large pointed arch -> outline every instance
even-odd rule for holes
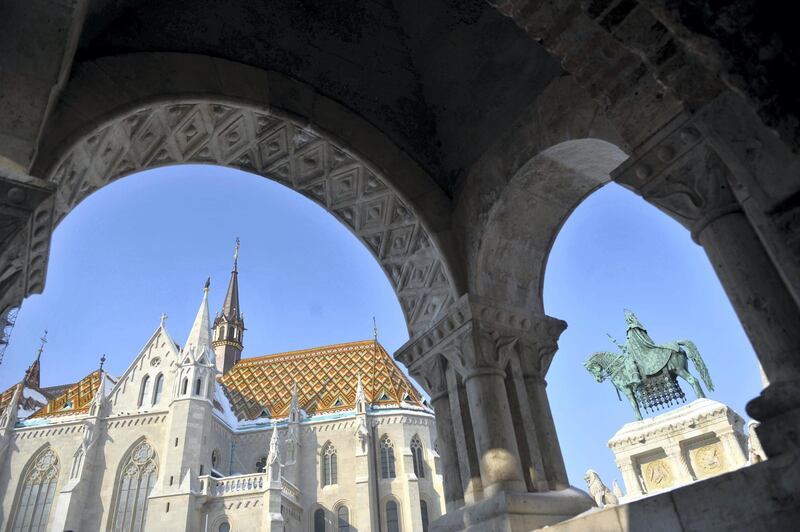
[[[180,54],[135,54],[101,59],[79,71],[65,90],[65,101],[80,100],[107,87],[109,72],[120,77],[114,82],[127,88],[124,95],[104,107],[92,101],[92,116],[87,116],[74,105],[60,108],[46,134],[35,171],[57,185],[54,218],[56,224],[90,193],[121,177],[150,168],[181,163],[204,163],[236,168],[272,179],[314,200],[345,225],[363,242],[381,265],[396,292],[411,335],[428,329],[457,296],[459,281],[445,255],[440,236],[449,230],[450,201],[421,167],[390,142],[383,134],[341,106],[325,99],[298,82],[246,66],[205,57]],[[148,85],[153,73],[162,71],[168,64],[170,87]],[[219,75],[202,81],[183,71],[204,66]],[[283,90],[289,84],[294,92],[268,90],[278,79]],[[305,95],[313,105],[303,105],[297,95]],[[237,79],[237,84],[222,83],[219,79]],[[343,140],[329,132],[338,131]]]
[[[8,530],[16,532],[44,532],[47,528],[50,513],[56,493],[61,467],[61,462],[57,454],[50,444],[45,444],[33,455],[24,469],[18,486],[12,513],[12,525]]]
[[[120,462],[115,480],[110,516],[111,530],[117,532],[129,532],[143,530],[146,523],[149,495],[156,484],[159,468],[158,457],[154,447],[146,438],[142,437],[132,444]]]

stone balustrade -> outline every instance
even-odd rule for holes
[[[220,497],[232,494],[238,495],[239,494],[263,491],[270,485],[265,473],[255,473],[216,478],[207,475],[199,477],[200,489],[200,493],[204,495]]]

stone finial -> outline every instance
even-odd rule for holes
[[[584,477],[584,478],[587,483],[589,493],[595,501],[596,505],[600,508],[604,508],[606,506],[615,505],[619,502],[617,497],[602,481],[597,473],[593,469],[588,469]]]

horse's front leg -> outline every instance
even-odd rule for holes
[[[643,419],[641,413],[639,406],[634,393],[630,385],[623,388],[623,393],[627,396],[635,413],[637,420],[641,421]]]

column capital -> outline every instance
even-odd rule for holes
[[[645,199],[667,213],[690,231],[694,240],[699,243],[699,236],[708,224],[722,216],[742,209],[731,190],[730,171],[721,158],[711,147],[701,131],[685,113],[677,116],[634,150],[634,154],[624,163],[611,173],[615,181],[639,194]]]
[[[409,341],[396,352],[395,357],[407,366],[412,375],[425,374],[430,370],[429,359],[441,354],[464,376],[490,372],[501,374],[512,356],[520,356],[524,370],[545,372],[556,349],[558,337],[566,327],[566,322],[543,315],[536,315],[525,309],[500,305],[485,298],[465,294],[451,306],[448,312],[427,331]]]

